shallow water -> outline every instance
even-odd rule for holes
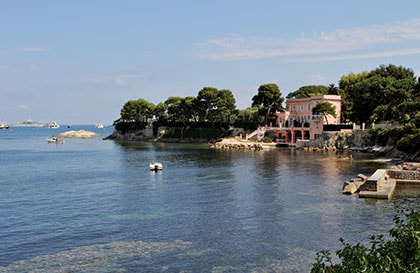
[[[403,207],[419,208],[418,198],[399,192],[392,201],[359,199],[355,196],[341,195],[342,183],[360,173],[370,174],[377,168],[386,166],[387,162],[374,160],[365,154],[354,154],[354,160],[337,161],[334,154],[299,151],[288,149],[276,149],[261,151],[214,150],[205,145],[172,144],[143,142],[135,143],[117,143],[99,138],[88,140],[70,139],[64,144],[47,144],[46,140],[51,134],[67,129],[13,128],[0,131],[0,183],[2,187],[0,194],[0,272],[308,272],[318,250],[326,249],[334,250],[340,247],[339,237],[351,242],[366,241],[373,234],[386,234],[393,225],[393,217]],[[150,161],[161,161],[165,167],[162,172],[149,172],[148,167]],[[96,129],[92,126],[84,126],[79,128],[97,131],[106,136],[112,132],[112,128]]]

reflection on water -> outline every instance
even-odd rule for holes
[[[398,195],[392,200],[365,200],[340,193],[343,183],[359,173],[369,175],[377,168],[386,167],[386,162],[372,161],[370,157],[362,154],[354,154],[354,160],[337,160],[334,154],[299,151],[292,149],[275,149],[263,151],[233,150],[215,150],[206,145],[174,144],[141,142],[137,143],[116,143],[109,141],[96,141],[68,140],[65,145],[48,146],[45,142],[44,131],[39,131],[38,135],[15,140],[16,136],[0,140],[0,179],[1,183],[0,200],[0,272],[250,272],[308,272],[318,250],[326,249],[333,251],[340,247],[339,237],[351,242],[368,241],[372,234],[387,234],[393,223],[393,217],[399,208],[409,206],[415,208],[420,205],[417,197]],[[162,172],[149,172],[150,161],[161,161],[164,167]]]

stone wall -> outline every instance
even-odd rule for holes
[[[388,170],[387,174],[388,172],[389,177],[399,180],[419,180],[420,182],[420,172],[418,171],[414,171],[396,170]]]

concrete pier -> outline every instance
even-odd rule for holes
[[[372,174],[360,188],[359,197],[362,198],[391,199],[396,187],[397,183],[406,183],[415,184],[420,186],[420,172],[416,171],[392,170],[383,169],[379,169],[373,174]]]

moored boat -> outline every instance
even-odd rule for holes
[[[158,162],[151,162],[150,165],[150,170],[153,171],[158,171],[163,169],[163,167],[162,163]]]
[[[46,124],[45,127],[50,128],[58,128],[61,126],[55,121],[51,121],[51,122]]]
[[[0,123],[0,129],[9,129],[9,124],[5,123]]]
[[[53,138],[48,138],[47,141],[49,143],[57,144],[59,143],[64,144],[64,139],[59,140],[57,137],[51,137]]]
[[[24,121],[13,125],[15,127],[43,127],[43,124],[40,122],[34,121],[30,119],[28,119]]]

